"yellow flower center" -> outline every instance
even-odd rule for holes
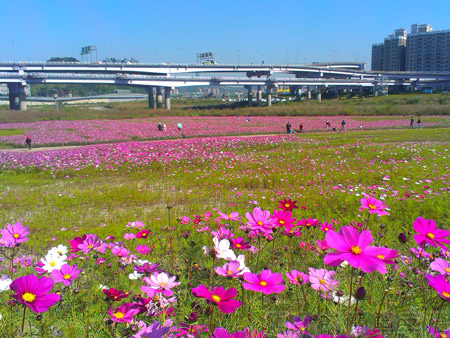
[[[18,237],[19,239],[20,235],[16,233],[12,236],[17,239]]]
[[[285,221],[281,220],[279,220],[279,224],[283,225],[284,223],[285,225]]]
[[[450,298],[450,293],[444,292],[441,294],[446,298]]]
[[[409,263],[409,260],[407,259],[403,260],[406,262],[404,263]]]
[[[31,303],[36,299],[36,295],[33,294],[28,292],[24,292],[26,293],[22,294],[21,298],[26,302]]]
[[[441,333],[440,336],[440,338],[447,338],[447,335],[445,333]]]
[[[285,203],[285,207],[288,208],[290,207],[290,204],[289,203]]]
[[[237,243],[235,246],[238,248],[242,247],[241,246],[241,244]]]
[[[446,267],[448,268],[445,268],[446,273],[447,272],[450,272],[450,268]]]
[[[230,214],[227,216],[230,218],[232,218],[232,215]]]
[[[228,274],[232,274],[232,271],[229,270],[225,273]]]
[[[434,237],[434,234],[430,233],[427,233],[426,237],[430,239],[434,239],[435,235]]]
[[[215,303],[216,301],[217,303],[221,301],[221,299],[218,295],[214,295],[214,293],[211,297]]]
[[[369,209],[373,209],[372,210],[376,209],[376,206],[372,204],[370,204],[368,205]]]
[[[299,329],[301,331],[305,331],[305,327],[300,326]]]
[[[324,283],[325,285],[325,280],[323,279],[319,279],[319,283],[323,285]]]
[[[360,254],[362,250],[357,246],[352,246],[351,249],[351,253],[356,254],[356,255]]]
[[[89,244],[88,247],[89,249],[93,248],[93,244]]]
[[[325,232],[329,230],[329,228],[324,228]]]
[[[167,286],[167,283],[162,282],[161,284],[160,282],[160,286]]]
[[[256,223],[260,226],[264,225],[263,224],[263,222],[261,221],[259,221]]]
[[[64,277],[62,278],[67,280],[71,278],[71,275],[69,274],[65,274],[62,276]]]
[[[384,256],[380,254],[381,255],[377,255],[376,257],[383,260],[385,257]]]
[[[265,281],[260,281],[259,285],[264,286],[268,285],[267,284],[267,282]]]
[[[56,264],[56,263],[52,261],[51,263],[50,261],[50,266],[54,267]]]
[[[117,312],[112,315],[117,319],[122,319],[124,317],[124,313],[120,312]]]

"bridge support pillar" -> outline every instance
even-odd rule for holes
[[[319,102],[321,102],[321,92],[320,88],[318,88],[316,94],[316,100]]]
[[[296,101],[299,102],[301,101],[301,97],[300,88],[301,87],[297,86],[295,88]]]
[[[307,90],[307,99],[310,100],[311,98],[311,89],[308,85]]]
[[[149,109],[155,109],[154,89],[154,87],[152,86],[147,86],[146,88],[148,95],[148,105]]]
[[[167,110],[171,110],[171,104],[170,100],[171,88],[169,87],[165,87],[165,109]]]
[[[336,86],[335,88],[334,95],[335,98],[339,98],[339,90]]]
[[[253,102],[252,99],[253,101],[252,92],[252,86],[245,86],[245,87],[248,91],[248,107],[252,107]]]
[[[25,86],[24,86],[20,83],[10,83],[9,85],[8,83],[9,94],[10,110],[27,110],[26,96],[25,91]]]
[[[373,90],[373,94],[376,98],[378,95],[378,91],[375,87]]]
[[[261,107],[262,103],[262,93],[261,86],[257,86],[257,106],[260,107]]]
[[[272,88],[273,87],[268,86],[267,89],[267,106],[269,107],[271,106],[272,94],[271,92]]]
[[[359,88],[359,98],[363,98],[363,88],[361,85]]]
[[[156,90],[156,100],[157,98],[156,107],[158,109],[162,109],[162,103],[163,99],[162,94],[162,89],[161,87],[157,87]]]

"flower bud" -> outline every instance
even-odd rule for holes
[[[401,233],[398,235],[398,239],[400,243],[405,243],[407,242],[407,238],[405,233]]]
[[[360,287],[355,291],[355,295],[354,295],[356,299],[360,300],[364,299],[366,295],[366,291],[364,287]]]

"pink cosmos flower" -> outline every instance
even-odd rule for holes
[[[371,214],[376,214],[379,216],[385,215],[389,214],[384,210],[389,206],[384,205],[382,201],[378,200],[373,197],[367,197],[365,198],[361,198],[360,203],[361,201],[361,205],[360,209],[368,209],[370,215]]]
[[[93,234],[87,234],[82,237],[82,242],[78,245],[78,249],[84,253],[84,254],[88,254],[91,251],[100,246],[101,242],[99,240],[98,236]],[[78,237],[73,240],[74,241],[78,242]],[[72,240],[71,242],[71,246],[72,246]]]
[[[293,322],[285,322],[285,326],[286,328],[291,330],[296,331],[302,334],[307,332],[306,327],[311,323],[312,319],[310,316],[306,316],[303,320],[299,317],[294,316],[292,319]]]
[[[226,263],[225,263],[223,267],[217,267],[214,269],[217,274],[224,277],[229,277],[236,278],[242,275],[247,272],[251,271],[244,265],[242,260],[242,262],[237,260],[233,260]],[[241,255],[237,258],[243,257],[245,256]]]
[[[124,298],[129,297],[127,296],[131,295],[131,292],[119,290],[111,287],[110,289],[102,289],[102,292],[110,299],[114,301],[119,301]]]
[[[241,217],[238,212],[232,212],[228,214],[223,213],[219,211],[218,212],[220,216],[219,218],[221,219],[233,221],[238,221],[242,218]]]
[[[232,249],[246,250],[247,249],[250,247],[249,242],[244,240],[244,238],[239,237],[237,238],[232,238],[230,239],[232,243]]]
[[[165,297],[169,297],[173,295],[171,288],[178,286],[181,282],[175,282],[177,276],[173,276],[169,278],[168,274],[164,272],[160,273],[155,272],[149,277],[143,277],[144,282],[150,286],[141,286],[141,290],[146,293],[149,297],[153,297],[155,293],[162,293]]]
[[[378,251],[378,253],[376,257],[382,260],[384,262],[383,263],[392,265],[396,263],[395,262],[394,259],[398,257],[399,257],[397,250],[381,247],[377,247]]]
[[[132,338],[160,338],[164,337],[165,334],[169,332],[170,328],[171,327],[165,327],[161,325],[158,321],[155,321],[147,326],[143,321],[139,321],[138,325],[139,331],[135,334],[129,337]]]
[[[139,221],[135,221],[131,222],[128,222],[125,226],[125,227],[130,228],[134,228],[141,229],[145,226],[143,222]]]
[[[77,265],[71,266],[67,264],[63,264],[60,270],[54,270],[50,273],[50,277],[51,277],[54,283],[62,283],[66,286],[70,285],[74,279],[77,279],[82,270],[81,269],[77,269]]]
[[[198,287],[190,289],[193,295],[198,298],[205,298],[206,300],[216,304],[221,312],[226,313],[233,313],[237,308],[241,306],[242,302],[233,299],[237,293],[235,288],[230,288],[226,290],[222,286],[217,287],[210,291],[204,285],[200,284]]]
[[[6,242],[10,244],[10,246],[14,246],[20,243],[26,242],[29,239],[25,236],[29,235],[28,226],[22,226],[22,224],[18,222],[12,225],[8,224],[7,223],[6,229],[2,229],[0,230],[2,237],[2,241]]]
[[[435,338],[450,338],[450,327],[445,330],[441,332],[438,331],[438,330],[431,326],[427,326],[427,331]]]
[[[266,210],[262,210],[258,207],[253,209],[252,215],[248,211],[245,215],[248,221],[246,224],[249,226],[251,230],[260,231],[264,234],[268,234],[272,233],[272,229],[275,225],[274,224],[274,220],[270,218],[270,213]]]
[[[339,282],[333,278],[336,271],[329,271],[325,269],[319,269],[309,268],[309,282],[311,283],[311,287],[316,290],[326,293],[331,290],[332,290],[339,285]]]
[[[135,238],[135,234],[133,233],[125,233],[124,235],[124,239],[126,240],[130,240]]]
[[[205,325],[198,325],[194,324],[180,323],[176,328],[176,332],[178,332],[174,335],[177,337],[182,337],[191,338],[198,337],[202,335],[202,332],[205,332],[209,330],[207,326]]]
[[[246,333],[243,331],[238,331],[231,333],[230,333],[225,329],[220,327],[215,329],[211,338],[246,338]]]
[[[440,229],[436,229],[436,223],[432,220],[426,220],[421,217],[419,217],[414,221],[413,226],[414,230],[418,233],[413,236],[414,239],[419,246],[426,244],[430,244],[434,247],[440,246],[439,247],[445,250],[448,248],[443,244],[450,245],[450,241],[445,238],[449,236],[449,231],[444,230]]]
[[[125,303],[113,310],[112,306],[108,312],[106,312],[110,315],[110,319],[114,322],[125,323],[129,323],[133,320],[133,316],[137,314],[140,311],[136,308],[135,308],[133,303]]]
[[[309,228],[311,227],[318,226],[320,223],[320,221],[316,219],[308,218],[307,219],[303,219],[298,221],[297,225]]]
[[[148,247],[144,245],[138,244],[136,247],[136,251],[141,254],[145,255],[150,253],[151,249]]]
[[[326,232],[330,230],[335,230],[334,225],[335,224],[331,223],[324,222],[324,223],[320,225],[320,229],[322,232]]]
[[[182,224],[184,225],[189,223],[190,222],[190,218],[186,216],[182,216],[181,220],[181,224]]]
[[[450,263],[440,258],[438,258],[430,264],[430,268],[435,271],[439,272],[440,274],[450,276]]]
[[[290,273],[286,273],[286,275],[290,283],[297,285],[305,284],[309,281],[309,277],[308,275],[298,271],[294,269]]]
[[[445,300],[450,302],[450,283],[447,282],[446,277],[445,275],[439,275],[433,276],[429,274],[424,275],[426,276],[424,277],[428,279],[428,285],[435,289],[439,296]]]
[[[137,233],[136,233],[135,237],[138,238],[147,239],[147,238],[149,234],[149,230],[144,229],[142,230]]]
[[[372,272],[376,270],[383,274],[386,273],[386,268],[384,262],[376,256],[380,253],[380,248],[368,246],[373,240],[370,230],[363,231],[360,235],[352,226],[344,226],[339,230],[339,234],[333,231],[328,231],[325,236],[328,246],[338,251],[327,254],[324,258],[325,263],[330,266],[337,266],[346,260],[353,267],[358,268],[367,273]]]
[[[293,216],[292,215],[290,211],[274,210],[272,215],[271,216],[271,217],[274,221],[274,225],[280,227],[284,227],[285,230],[288,231],[293,227],[296,226],[295,221],[296,223],[296,219],[291,217]]]
[[[286,199],[285,197],[282,201],[278,201],[279,205],[279,206],[276,208],[281,209],[285,212],[287,211],[291,211],[296,208],[298,208],[297,204],[296,206],[297,201],[293,201],[290,199]]]
[[[328,245],[326,240],[325,239],[323,240],[317,240],[316,242],[317,248],[321,250],[322,251],[324,251],[330,248]]]
[[[127,257],[130,252],[129,250],[124,247],[116,246],[111,249],[112,254],[119,257]]]
[[[38,313],[46,312],[51,306],[60,301],[60,296],[55,293],[48,293],[53,287],[53,283],[51,279],[46,277],[37,278],[35,275],[26,275],[16,279],[11,284],[9,288],[15,292],[15,294],[10,296],[12,297],[32,310],[33,312]]]
[[[218,231],[211,231],[211,235],[212,235],[220,240],[225,239],[231,239],[234,235],[230,229],[225,228],[221,226],[219,226]]]
[[[272,273],[271,270],[262,270],[260,274],[256,274],[248,272],[243,275],[244,280],[248,283],[242,283],[243,288],[247,290],[251,290],[255,292],[261,292],[266,295],[274,293],[280,293],[285,290],[285,285],[282,284],[283,281],[281,273]]]

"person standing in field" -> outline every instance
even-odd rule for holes
[[[417,121],[417,128],[420,129],[421,127],[421,118],[419,117]]]
[[[288,134],[292,133],[291,132],[291,125],[289,121],[286,125],[286,129]]]
[[[302,122],[299,126],[300,133],[304,132],[303,131],[303,126]]]
[[[331,128],[330,121],[327,120],[326,123],[326,128]]]
[[[30,137],[28,136],[26,136],[26,138],[25,143],[28,150],[31,150],[31,143],[32,141]]]
[[[342,130],[346,130],[346,124],[345,120],[342,120],[341,124],[342,126]]]
[[[415,118],[411,117],[410,122],[410,129],[414,129],[414,119]]]

